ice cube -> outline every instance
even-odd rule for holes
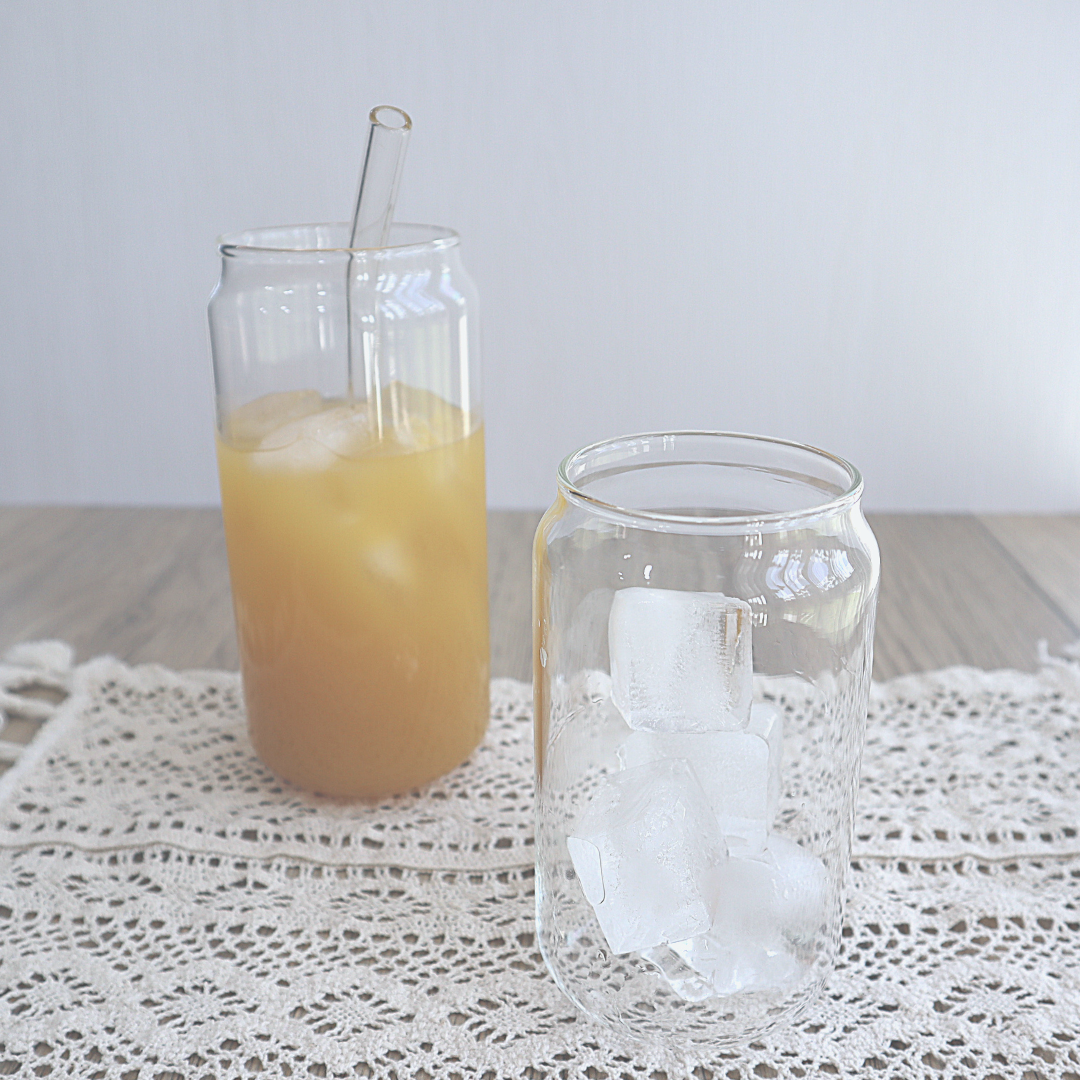
[[[576,693],[566,695],[561,704],[567,709],[564,715],[552,717],[557,729],[544,757],[545,787],[567,789],[586,783],[590,774],[599,775],[618,772],[621,767],[617,752],[631,732],[621,714],[607,697],[588,698]]]
[[[722,941],[743,938],[767,943],[777,938],[804,944],[815,937],[825,918],[826,872],[821,860],[791,839],[772,833],[764,851],[757,855],[738,857],[734,854],[725,864],[720,880],[720,898],[710,934]]]
[[[610,677],[606,672],[593,669],[586,669],[575,672],[568,677],[560,675],[556,677],[552,688],[553,698],[553,708],[557,708],[559,712],[575,713],[586,707],[611,700],[611,686]]]
[[[709,987],[709,996],[724,996],[743,991],[783,990],[805,969],[781,939],[762,941],[710,934],[670,946],[673,955],[689,969],[689,975],[679,971],[674,979],[664,971],[674,990],[687,1000],[701,1001],[704,987]]]
[[[260,441],[254,459],[260,467],[298,471],[319,471],[329,467],[340,458],[361,453],[370,442],[370,424],[366,408],[342,405],[327,409],[286,422],[277,427]]]
[[[576,873],[586,897],[594,907],[605,900],[605,891],[601,858],[599,849],[589,841],[571,836],[566,841]]]
[[[287,446],[265,449],[260,447],[252,457],[252,464],[259,469],[299,473],[323,472],[330,467],[339,459],[330,449],[313,440],[301,439]]]
[[[673,957],[685,964],[694,975],[689,975],[677,968],[671,959],[662,967],[676,992],[690,1000],[701,1000],[701,987],[695,980],[703,980],[712,995],[726,995],[745,990],[771,989],[782,985],[798,972],[798,967],[770,910],[774,889],[771,858],[764,855],[760,858],[729,857],[720,874],[720,895],[714,920],[706,933],[683,941],[670,943]]]
[[[765,847],[769,822],[768,799],[770,780],[770,750],[767,742],[757,734],[725,731],[679,734],[634,731],[621,745],[618,752],[620,763],[626,768],[669,759],[683,759],[688,763],[697,777],[728,846],[760,851]]]
[[[611,698],[611,682],[610,677],[606,672],[597,670],[583,670],[571,681],[573,692],[585,700],[595,702]]]
[[[765,739],[769,749],[768,782],[768,793],[766,818],[767,826],[771,827],[776,818],[782,793],[783,717],[782,711],[776,706],[767,702],[759,702],[752,705],[748,731]]]
[[[322,411],[326,404],[321,394],[314,390],[300,390],[266,394],[234,410],[224,418],[223,432],[230,442],[248,448],[256,446],[282,424]]]
[[[672,946],[663,945],[641,951],[641,956],[659,969],[669,984],[681,998],[690,1002],[700,1002],[716,995],[716,991],[710,979],[704,976],[689,964],[683,958]],[[690,939],[691,942],[703,939]]]
[[[608,642],[614,701],[632,728],[645,731],[698,732],[717,730],[745,730],[749,722],[752,688],[751,609],[745,602],[716,593],[633,587],[615,593],[608,622]]]
[[[726,849],[703,791],[686,761],[668,760],[628,769],[602,781],[566,842],[573,865],[613,953],[633,952],[704,933],[711,924],[717,903],[719,873],[726,860]]]
[[[548,727],[545,735],[551,745],[561,738],[561,752],[569,769],[567,775],[580,773],[591,766],[599,756],[606,771],[617,771],[620,767],[614,753],[630,730],[610,699],[610,676],[605,672],[593,669],[575,671],[568,676],[558,675],[552,680]]]
[[[825,918],[826,874],[823,862],[794,842],[777,835],[770,837],[768,848],[757,858],[741,858],[733,853],[724,863],[719,876],[719,897],[715,916],[707,933],[670,944],[671,954],[690,969],[689,973],[661,951],[647,957],[659,966],[677,993],[689,1000],[702,1000],[702,979],[717,996],[745,990],[775,990],[784,988],[806,971],[808,962],[806,946],[811,946]]]
[[[403,546],[394,537],[384,537],[370,543],[362,553],[363,563],[376,579],[383,583],[394,584],[404,587],[408,586],[413,576],[411,567]]]
[[[797,941],[810,941],[817,935],[826,919],[827,885],[827,871],[821,859],[786,837],[774,834],[769,838],[767,850],[772,858],[772,878],[773,890],[771,904],[772,916],[787,938]]]

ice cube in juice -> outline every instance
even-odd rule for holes
[[[277,774],[307,789],[331,795],[368,798],[411,790],[465,761],[484,734],[489,712],[489,659],[483,431],[467,414],[433,394],[394,382],[376,402],[349,403],[306,391],[267,395],[225,416],[217,439],[222,501],[249,729],[257,754]]]

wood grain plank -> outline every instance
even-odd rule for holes
[[[234,670],[238,666],[221,513],[212,509],[0,507],[0,651],[24,640],[58,636],[75,646],[80,661],[106,652],[131,663],[154,661],[174,668],[213,667]],[[493,675],[531,678],[531,541],[540,512],[492,512],[489,516],[489,573],[491,594]]]
[[[1046,637],[1053,647],[1080,637],[1073,627],[1018,569],[976,519],[969,515],[898,514],[869,516],[882,552],[882,580],[875,645],[875,678],[881,680],[909,673],[962,664],[990,669],[1002,667],[1035,670],[1038,640]],[[498,534],[501,549],[499,580],[505,625],[523,627],[528,614],[513,609],[529,603],[529,544],[540,514],[519,512],[517,522],[507,513],[505,530]],[[514,648],[520,668],[509,664],[505,673],[524,680],[530,678],[527,662],[528,636],[522,634]],[[1080,566],[1079,553],[1073,566]]]
[[[48,508],[0,510],[0,649],[30,638],[59,637],[73,644],[80,660],[106,652],[132,663],[154,661],[179,669],[198,667],[236,667],[237,660],[220,512],[209,509],[123,508]]]
[[[1053,649],[1078,637],[1073,626],[1038,590],[976,518],[969,515],[868,515],[882,552],[882,579],[875,644],[875,677],[881,679],[960,663],[987,669],[1007,667],[1033,671],[1037,666],[1037,641],[1045,637]]]
[[[1076,638],[1080,639],[1080,515],[980,515],[979,521],[1003,547],[1036,587],[1073,627]]]
[[[178,669],[207,666],[235,669],[237,662],[221,520],[217,510],[142,508],[8,508],[0,508],[0,650],[18,641],[55,635],[73,643],[81,660],[107,651],[129,662],[155,661]],[[1046,637],[1053,648],[1079,637],[1072,591],[1080,577],[1080,544],[1072,546],[1078,519],[1013,519],[988,525],[967,515],[871,515],[884,559],[874,675],[879,678],[960,663],[984,667],[1034,668],[1037,639]],[[489,569],[491,592],[493,674],[528,680],[531,669],[531,542],[540,511],[493,511],[489,516]]]
[[[542,511],[490,511],[488,516],[489,530],[489,577],[492,645],[491,668],[493,675],[528,681],[532,679],[531,566],[533,537],[541,516]]]

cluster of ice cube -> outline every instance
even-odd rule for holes
[[[367,408],[341,404],[324,408],[319,411],[287,421],[263,437],[258,446],[254,461],[259,467],[299,472],[320,471],[330,468],[338,459],[360,453],[370,441],[370,423]]]
[[[774,705],[752,702],[751,608],[745,602],[716,593],[630,588],[615,593],[608,624],[612,712],[621,717],[615,752],[617,765],[591,793],[566,842],[576,875],[613,953],[638,953],[658,967],[676,992],[691,1002],[745,990],[779,989],[799,976],[825,914],[826,874],[822,862],[797,844],[770,831],[781,798],[782,714]]]
[[[354,401],[326,398],[313,390],[271,393],[237,408],[226,418],[224,430],[229,440],[239,447],[253,452],[252,464],[255,468],[293,473],[324,472],[342,459],[358,458],[377,448],[387,451],[408,451],[431,448],[459,435],[463,425],[461,412],[432,394],[391,381],[377,397]]]

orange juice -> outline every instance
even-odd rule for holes
[[[225,416],[217,443],[222,500],[248,722],[256,753],[277,774],[309,790],[338,796],[373,797],[410,790],[452,769],[467,757],[483,737],[489,713],[489,659],[483,431],[466,413],[428,392],[393,383],[373,402],[346,403],[306,391],[267,395]]]

